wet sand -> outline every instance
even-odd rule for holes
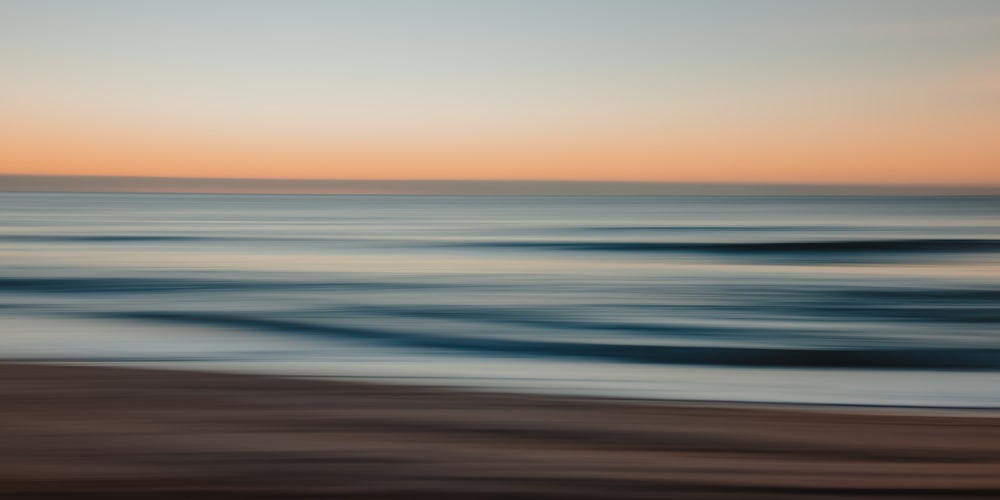
[[[292,380],[255,376],[109,368],[0,364],[0,499],[268,499],[272,498],[429,499],[865,499],[870,498],[941,499],[964,498],[1000,499],[1000,412],[970,416],[861,411],[820,407],[802,408],[673,402],[653,404],[466,392],[337,381]]]

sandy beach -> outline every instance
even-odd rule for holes
[[[659,403],[653,404],[478,393],[338,381],[293,380],[255,376],[130,369],[0,364],[0,495],[4,498],[88,499],[329,498],[390,499],[436,498],[685,499],[1000,498],[1000,420],[985,414],[963,416],[873,412],[836,408],[772,408],[731,404]]]

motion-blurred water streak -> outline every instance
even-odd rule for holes
[[[893,405],[1000,407],[1000,197],[451,197],[1,193],[0,210],[0,358],[49,361],[139,364],[311,376],[346,376],[493,389],[608,396]]]

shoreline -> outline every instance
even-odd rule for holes
[[[426,498],[679,499],[1000,498],[1000,413],[989,410],[946,411],[842,406],[604,399],[484,392],[344,380],[287,378],[213,372],[3,362],[0,371],[0,494],[5,498],[127,499],[308,498],[421,499]]]
[[[771,401],[757,400],[693,399],[653,397],[563,393],[555,390],[525,390],[457,383],[433,384],[420,377],[390,375],[378,376],[345,374],[316,375],[224,368],[201,364],[116,361],[112,362],[38,358],[0,358],[0,364],[26,364],[44,366],[67,366],[194,373],[231,375],[291,380],[344,382],[368,385],[426,389],[459,395],[466,394],[501,395],[544,398],[549,400],[588,401],[596,403],[617,403],[658,406],[733,407],[762,409],[815,410],[825,412],[943,416],[950,416],[974,418],[1000,418],[1000,406],[935,406],[923,405],[820,402]]]
[[[500,395],[531,398],[535,397],[553,401],[605,403],[660,407],[677,407],[734,408],[772,410],[814,411],[825,413],[868,414],[910,416],[947,416],[967,418],[1000,418],[1000,407],[977,406],[957,407],[886,404],[797,402],[706,399],[690,399],[562,394],[556,392],[474,387],[470,385],[437,385],[403,382],[411,377],[381,377],[336,375],[318,376],[259,374],[241,371],[190,370],[186,368],[180,368],[175,371],[190,371],[200,373],[219,373],[256,376],[293,380],[325,381],[421,388],[457,394],[469,394]],[[82,364],[77,366],[110,366],[112,365]],[[174,372],[175,368],[157,368]]]

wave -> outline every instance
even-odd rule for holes
[[[744,254],[846,254],[895,253],[967,253],[1000,251],[1000,240],[982,239],[901,239],[896,240],[785,241],[773,242],[667,242],[609,241],[502,241],[479,243],[460,243],[456,245],[502,248],[531,248],[560,250],[642,252],[698,252]]]
[[[25,242],[140,242],[149,241],[153,242],[158,241],[195,241],[219,239],[215,237],[182,236],[168,235],[52,235],[30,234],[9,234],[7,235],[0,235],[0,241]]]
[[[192,312],[124,312],[98,315],[112,318],[189,324],[321,337],[371,341],[409,347],[427,348],[539,357],[584,358],[658,364],[715,365],[742,367],[794,368],[889,369],[1000,370],[1000,349],[913,348],[909,349],[831,349],[708,347],[538,341],[489,337],[470,337],[384,330],[227,314]]]
[[[725,232],[746,231],[755,232],[762,231],[766,232],[785,231],[797,232],[806,231],[818,232],[825,231],[837,231],[858,230],[858,226],[837,226],[777,225],[772,226],[603,226],[575,227],[570,229],[577,231],[600,232]]]
[[[413,283],[395,282],[366,282],[346,281],[324,282],[260,280],[221,280],[166,278],[100,278],[78,277],[69,278],[55,277],[33,277],[29,278],[0,278],[0,292],[57,293],[141,293],[219,291],[279,290],[290,289],[328,289],[332,288],[357,289],[421,289],[462,286],[455,284]]]
[[[933,322],[955,324],[985,324],[1000,323],[1000,310],[997,306],[1000,301],[1000,290],[993,288],[902,289],[874,289],[831,290],[810,297],[807,292],[783,302],[783,306],[791,310],[822,314],[835,317],[878,318],[909,322]]]
[[[137,242],[230,242],[244,243],[275,242],[310,243],[333,243],[358,242],[365,240],[330,237],[293,237],[233,236],[213,235],[209,236],[181,235],[145,235],[111,234],[83,235],[69,234],[6,234],[0,236],[0,242],[55,243],[94,243]]]
[[[599,240],[595,241],[551,240],[530,240],[464,241],[444,243],[415,240],[393,241],[395,246],[434,247],[444,246],[581,251],[653,253],[686,252],[743,255],[840,256],[886,254],[979,253],[1000,252],[1000,239],[882,239],[876,240],[767,241],[734,242],[632,241]],[[388,241],[330,237],[276,237],[164,235],[138,235],[118,234],[92,235],[14,234],[0,236],[0,242],[61,243],[195,242],[254,243],[275,243],[319,245],[385,245]],[[696,231],[731,230],[737,228],[693,227],[608,227],[595,229],[606,231],[638,231],[671,230]]]
[[[451,320],[460,320],[527,327],[533,327],[571,331],[591,331],[623,333],[661,338],[667,337],[720,338],[742,336],[755,333],[764,334],[772,333],[773,330],[743,328],[739,329],[722,327],[694,325],[672,325],[615,321],[605,321],[577,319],[570,319],[562,315],[522,309],[505,309],[462,306],[458,307],[450,306],[384,306],[365,305],[361,306],[351,306],[345,309],[353,312],[381,316]]]
[[[916,301],[934,304],[946,301],[950,302],[990,304],[1000,303],[1000,289],[984,288],[972,288],[958,289],[954,288],[940,289],[895,289],[868,288],[864,289],[836,290],[830,294],[844,295],[868,300],[877,299],[894,301],[905,301],[909,303]]]

